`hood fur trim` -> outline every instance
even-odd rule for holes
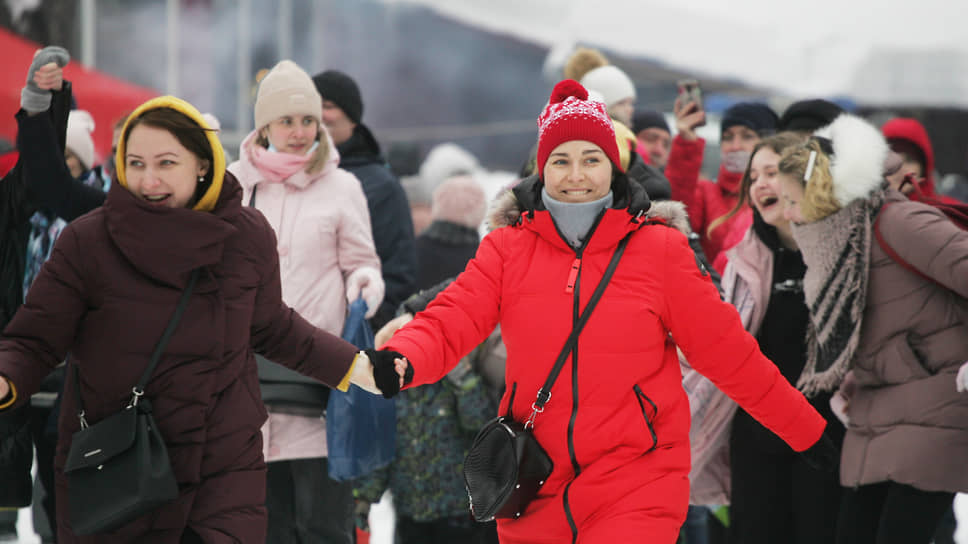
[[[850,114],[841,114],[831,124],[816,131],[815,135],[831,139],[834,153],[831,170],[834,197],[842,208],[854,200],[868,197],[872,192],[880,188],[884,181],[883,174],[884,164],[889,152],[888,144],[879,130],[865,120]]]
[[[502,227],[514,225],[518,222],[523,211],[513,191],[509,189],[501,192],[492,202],[488,210],[487,223],[489,231]],[[651,202],[651,206],[644,216],[646,220],[663,220],[669,226],[675,228],[688,236],[692,232],[685,206],[682,202],[674,201]]]

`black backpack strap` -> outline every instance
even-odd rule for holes
[[[575,347],[580,333],[584,327],[608,284],[624,252],[632,233],[630,233],[619,243],[603,276],[581,314],[570,335],[566,341],[552,369],[543,386],[538,392],[536,401],[532,407],[533,411],[528,421],[527,426],[533,424],[534,417],[543,410],[544,405],[551,399],[551,388],[558,377],[569,355]]]
[[[133,395],[131,406],[137,405],[139,399],[144,393],[144,389],[151,377],[172,335],[178,324],[190,298],[201,269],[194,269],[191,274],[188,283],[181,296],[174,312],[161,338],[156,345],[151,355],[148,366],[139,382],[132,390]],[[78,414],[81,420],[82,428],[87,426],[84,416],[84,408],[81,396],[81,390],[79,378],[79,370],[76,362],[70,362],[73,368]]]

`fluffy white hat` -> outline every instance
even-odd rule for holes
[[[610,107],[622,100],[628,98],[636,98],[635,86],[630,78],[620,69],[613,65],[609,65],[593,69],[583,76],[580,82],[590,93],[593,91],[601,95],[607,107]]]
[[[84,110],[72,110],[69,114],[66,135],[66,147],[78,157],[86,170],[95,166],[95,152],[92,134],[95,128],[95,123],[93,118],[90,113]]]
[[[859,117],[849,114],[841,114],[831,124],[816,131],[814,135],[831,140],[833,150],[831,172],[833,183],[833,195],[840,206],[845,207],[853,200],[866,197],[881,186],[884,180],[883,174],[885,161],[889,152],[889,147],[881,132],[871,124]]]

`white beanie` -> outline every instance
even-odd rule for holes
[[[81,162],[85,170],[90,169],[94,166],[95,156],[94,141],[93,143],[92,134],[95,128],[95,123],[93,118],[89,112],[84,110],[72,110],[69,114],[66,135],[66,146]]]
[[[271,121],[286,116],[297,116],[310,115],[322,124],[322,99],[309,75],[291,60],[282,60],[269,71],[260,83],[256,99],[254,116],[255,126],[258,130],[268,125]]]
[[[631,79],[620,69],[612,65],[608,65],[591,70],[583,76],[580,82],[590,93],[593,91],[601,95],[607,107],[611,107],[615,104],[627,98],[636,99],[635,87]]]

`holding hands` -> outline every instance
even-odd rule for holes
[[[353,369],[350,379],[351,383],[373,394],[381,394],[388,399],[398,394],[401,388],[412,381],[413,375],[413,370],[408,361],[399,353],[391,351],[380,351],[369,349],[360,353],[359,357]]]
[[[51,100],[51,90],[61,90],[63,83],[63,68],[70,60],[70,55],[64,48],[53,46],[48,46],[36,52],[27,74],[26,84],[21,93],[21,107],[29,113],[38,113],[49,109]]]

